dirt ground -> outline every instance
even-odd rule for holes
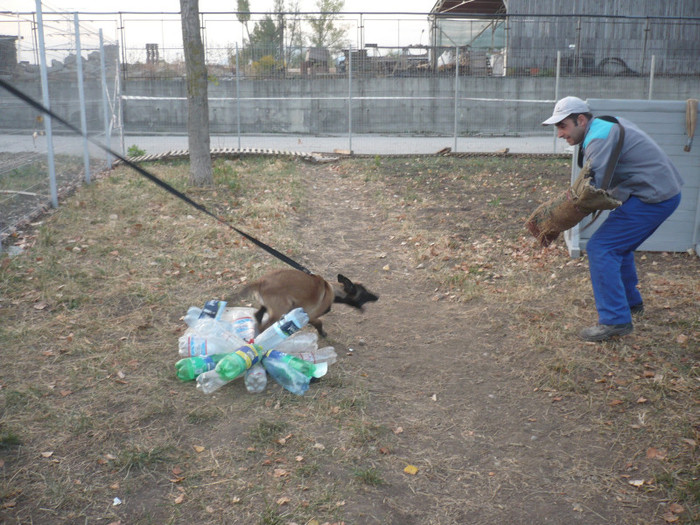
[[[329,341],[339,353],[338,363],[301,399],[271,384],[263,395],[250,397],[239,383],[208,398],[174,380],[169,369],[147,384],[143,366],[127,368],[135,358],[119,343],[111,343],[115,364],[95,355],[111,373],[82,387],[55,387],[91,412],[117,411],[100,426],[78,436],[64,429],[66,450],[89,450],[83,462],[63,460],[65,485],[99,479],[100,490],[73,498],[103,497],[130,486],[132,506],[95,509],[91,503],[43,503],[34,508],[30,495],[42,493],[26,472],[34,469],[47,479],[43,464],[31,466],[41,451],[61,449],[35,420],[36,435],[21,450],[0,447],[3,523],[216,523],[388,525],[613,524],[695,523],[698,515],[697,446],[698,432],[697,379],[700,332],[700,262],[691,254],[637,254],[647,311],[630,336],[603,344],[580,343],[575,333],[596,321],[585,259],[571,259],[561,243],[543,252],[525,232],[522,222],[540,202],[566,186],[569,158],[533,158],[367,159],[317,165],[298,163],[301,205],[294,207],[286,235],[296,240],[290,254],[329,280],[340,272],[381,296],[362,314],[338,304],[323,318]],[[181,297],[167,295],[148,307],[153,317],[132,323],[128,338],[138,342],[141,362],[161,362],[166,352],[156,338],[181,333],[182,304],[200,295],[230,289],[230,277]],[[162,441],[179,453],[143,470],[119,467],[120,450],[135,442],[151,451]],[[250,441],[251,430],[262,421],[284,422],[268,448]],[[131,394],[98,393],[103,381],[128,383],[135,374],[145,381]],[[176,272],[180,290],[190,287],[203,262],[194,256]],[[24,308],[32,315],[40,315],[19,292],[0,311],[8,322]],[[139,211],[172,222],[172,210],[151,203]],[[143,243],[147,228],[139,216],[126,241]],[[248,265],[251,275],[279,265],[265,256]],[[7,371],[0,375],[0,394],[19,389]],[[75,207],[86,216],[90,197],[77,192]],[[137,265],[123,271],[127,280],[146,281]],[[21,417],[9,411],[0,428],[4,431]],[[130,315],[120,306],[117,319],[123,331]],[[77,359],[78,353],[62,352],[54,361]],[[163,244],[177,250],[185,233]],[[162,294],[167,282],[162,274],[153,278]],[[103,250],[124,253],[117,244]],[[201,239],[216,245],[220,237]],[[171,239],[160,230],[154,238]],[[67,247],[57,257],[73,255]],[[133,255],[147,259],[142,248]],[[112,299],[99,302],[109,310]]]
[[[351,364],[364,379],[372,403],[366,409],[373,419],[403,430],[393,454],[420,467],[420,475],[409,481],[399,472],[380,498],[373,497],[353,510],[348,523],[477,523],[481,524],[582,523],[652,523],[659,512],[658,503],[615,488],[626,467],[611,434],[598,430],[588,399],[574,396],[561,403],[561,397],[532,383],[532,348],[521,323],[523,312],[534,305],[527,297],[502,302],[480,298],[466,301],[436,283],[429,269],[430,261],[416,253],[421,244],[428,246],[446,231],[468,244],[490,234],[518,235],[524,217],[533,209],[532,198],[513,198],[497,203],[509,209],[501,224],[485,213],[470,215],[475,202],[489,202],[502,191],[483,185],[481,190],[465,191],[464,184],[444,173],[416,185],[416,200],[422,204],[407,207],[404,195],[413,183],[407,174],[382,172],[381,189],[341,167],[337,169],[308,169],[312,198],[309,213],[300,220],[300,232],[310,265],[324,275],[361,276],[381,298],[362,318],[337,306],[328,318],[328,329],[354,350]],[[415,225],[435,235],[415,239],[398,225],[407,213],[415,213]],[[583,300],[588,314],[582,326],[569,326],[564,337],[573,340],[578,329],[597,321],[590,295]],[[580,262],[561,269],[556,279],[586,278],[587,268]],[[544,315],[557,315],[543,299],[535,300],[535,310]],[[551,179],[557,186],[566,181],[567,161],[560,165],[562,180]],[[551,259],[552,271],[561,266],[565,253]],[[575,343],[591,352],[600,352],[600,346]],[[536,183],[532,173],[522,173],[523,183]],[[375,206],[377,191],[382,193],[383,210]],[[562,308],[560,297],[548,302],[553,309]]]

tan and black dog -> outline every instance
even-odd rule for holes
[[[319,318],[330,310],[333,303],[342,303],[363,311],[364,303],[378,301],[378,296],[369,291],[361,284],[353,282],[342,275],[338,275],[338,284],[331,284],[319,276],[292,269],[282,269],[268,273],[256,281],[249,284],[234,297],[252,294],[261,305],[255,314],[261,332],[271,325],[292,309],[300,307],[308,314],[310,324],[315,327],[321,336],[326,336]],[[263,324],[265,312],[268,316]]]

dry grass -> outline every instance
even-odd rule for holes
[[[220,296],[269,268],[271,261],[238,235],[175,199],[123,167],[73,195],[24,239],[28,248],[20,257],[0,259],[0,343],[3,349],[0,367],[0,517],[7,523],[247,523],[272,524],[340,522],[354,516],[358,523],[368,522],[374,507],[352,507],[359,493],[374,505],[390,506],[385,523],[409,523],[396,502],[418,506],[414,491],[426,490],[418,478],[399,488],[391,472],[401,472],[412,457],[386,450],[401,450],[401,437],[385,421],[372,416],[370,407],[382,402],[357,375],[366,368],[342,359],[302,398],[270,385],[263,396],[250,396],[239,383],[208,397],[173,378],[177,339],[187,307]],[[536,391],[558,403],[575,400],[571,414],[620,449],[605,471],[591,466],[584,455],[556,458],[565,476],[581,481],[582,492],[594,486],[620,498],[621,506],[651,501],[684,505],[678,524],[700,521],[700,473],[697,468],[700,319],[700,262],[688,254],[640,254],[639,263],[648,310],[631,337],[597,346],[578,342],[570,335],[594,314],[585,260],[571,260],[560,246],[540,253],[523,234],[524,214],[564,182],[565,159],[425,159],[346,160],[333,168],[370,194],[378,215],[439,288],[439,299],[481,305],[491,323],[514,335],[518,348],[504,348],[498,359]],[[216,161],[214,189],[189,191],[191,196],[237,226],[305,263],[292,220],[308,207],[302,164],[293,161],[248,158]],[[415,415],[413,423],[426,441],[413,444],[432,483],[468,484],[485,499],[476,502],[468,493],[448,491],[431,522],[447,524],[512,489],[514,497],[538,497],[537,479],[513,466],[501,477],[485,477],[459,466],[460,454],[431,447],[430,435],[457,432],[443,419],[427,420]],[[186,192],[187,165],[161,162],[148,168]],[[464,443],[480,438],[478,431],[457,436]],[[402,408],[413,415],[411,404],[409,388]],[[626,480],[644,479],[641,491]],[[329,342],[343,351],[343,336]]]

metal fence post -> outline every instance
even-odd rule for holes
[[[349,46],[348,53],[348,150],[352,153],[352,48],[353,47]]]
[[[109,148],[111,148],[111,126],[109,110],[108,89],[106,79],[106,72],[104,46],[102,28],[99,31],[100,59],[103,109],[105,137],[104,144]],[[106,158],[107,167],[110,168],[112,164],[111,154],[107,153]]]
[[[652,55],[651,60],[650,73],[649,86],[648,99],[650,100],[652,99],[655,68],[655,55]]]
[[[124,115],[124,111],[122,91],[122,83],[119,72],[120,66],[119,62],[117,62],[117,68],[115,72],[115,79],[116,83],[115,90],[115,104],[117,104],[117,122],[119,130],[121,153],[125,157],[127,154],[127,150],[125,146],[125,132],[124,128],[125,124]]]
[[[459,45],[455,49],[455,73],[454,96],[454,144],[453,151],[457,153],[458,133],[458,110],[459,78]]]
[[[561,52],[559,49],[557,52],[556,64],[555,81],[555,89],[554,96],[555,102],[559,100],[560,74],[561,68]],[[556,153],[557,137],[557,129],[555,125],[553,128],[553,153]]]
[[[238,149],[241,150],[241,125],[240,102],[240,83],[239,60],[239,50],[237,42],[236,45],[236,56],[235,60],[236,68],[236,96],[237,116],[236,114],[237,122],[237,127]]]
[[[36,0],[36,9],[38,29],[40,68],[42,91],[43,106],[50,110],[50,102],[45,48],[43,18],[41,0]],[[51,201],[53,207],[57,209],[58,203],[56,177],[51,118],[48,114],[43,115],[44,121],[47,144],[47,157],[49,172],[49,178]]]
[[[79,98],[81,128],[83,135],[83,155],[85,174],[85,182],[90,184],[90,169],[89,152],[87,134],[86,108],[85,103],[84,80],[83,75],[80,33],[79,16],[77,12],[74,15],[74,23],[75,33],[77,77]]]

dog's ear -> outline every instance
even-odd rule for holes
[[[343,285],[344,290],[347,294],[351,295],[355,293],[356,288],[353,282],[349,279],[341,274],[338,274],[338,282]]]

